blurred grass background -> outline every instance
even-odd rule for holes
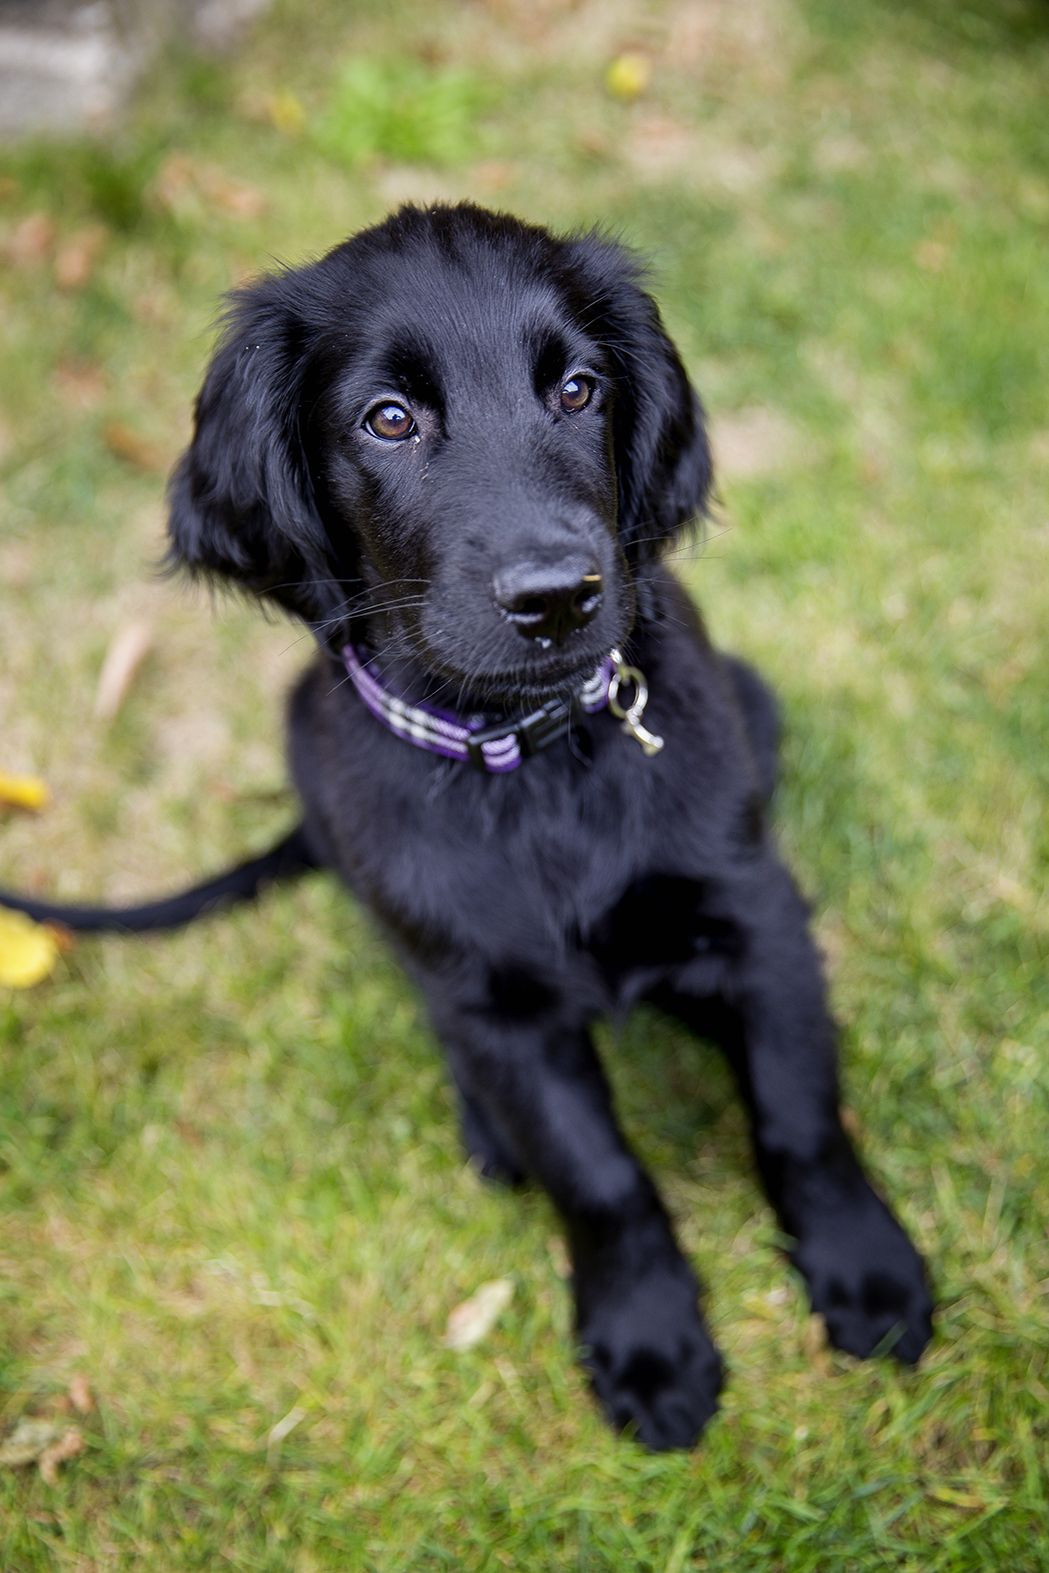
[[[473,198],[561,228],[604,223],[652,257],[655,293],[712,413],[721,497],[707,546],[677,556],[717,638],[758,660],[784,695],[788,727],[779,820],[786,849],[813,899],[844,1031],[844,1083],[874,1169],[930,1258],[942,1306],[934,1349],[914,1375],[826,1354],[778,1253],[724,1070],[713,1055],[644,1015],[604,1043],[626,1123],[660,1181],[709,1290],[709,1316],[731,1369],[724,1410],[695,1455],[653,1458],[605,1433],[572,1360],[555,1222],[543,1200],[486,1191],[462,1164],[440,1062],[409,989],[348,899],[319,879],[172,938],[81,943],[37,991],[0,994],[0,1432],[27,1415],[75,1420],[87,1446],[49,1485],[35,1470],[0,1471],[0,1565],[5,1569],[428,1569],[1032,1570],[1049,1568],[1049,1257],[1047,871],[1049,481],[1049,16],[1040,2],[701,0],[437,0],[386,7],[280,0],[232,60],[164,59],[120,130],[105,138],[9,148],[0,160],[0,768],[43,773],[57,797],[47,816],[0,823],[1,882],[111,900],[167,888],[262,843],[291,817],[279,742],[282,696],[309,651],[293,627],[157,579],[164,473],[184,443],[221,291],[264,266],[313,256],[404,199]],[[115,721],[92,719],[98,668],[116,631],[144,617],[155,646]],[[517,1286],[513,1305],[477,1350],[455,1355],[440,1342],[449,1311],[484,1281],[507,1273]],[[79,1375],[96,1396],[89,1415],[70,1414],[69,1386]]]

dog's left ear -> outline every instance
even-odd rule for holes
[[[194,438],[173,473],[169,489],[169,563],[235,583],[307,617],[316,613],[316,593],[309,588],[323,582],[325,541],[299,425],[307,363],[307,329],[299,309],[308,273],[304,271],[270,276],[232,294],[223,335],[196,400]]]
[[[712,462],[701,403],[667,334],[654,301],[642,287],[643,268],[622,246],[595,235],[569,243],[574,288],[583,292],[581,306],[588,334],[598,335],[612,360],[615,378],[613,440],[619,490],[619,531],[624,550],[633,562],[653,558],[691,518],[704,513],[712,485]]]

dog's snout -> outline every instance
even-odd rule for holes
[[[524,637],[559,643],[591,621],[600,606],[603,589],[602,575],[595,565],[582,559],[570,559],[549,566],[523,561],[496,574],[493,584],[496,603]]]

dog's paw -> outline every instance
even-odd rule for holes
[[[878,1354],[891,1355],[902,1363],[915,1366],[931,1337],[933,1306],[923,1260],[889,1210],[872,1192],[863,1210],[832,1213],[800,1238],[791,1258],[806,1279],[813,1310],[823,1316],[830,1344],[861,1359]]]
[[[634,1286],[618,1304],[597,1306],[579,1327],[584,1367],[600,1405],[615,1430],[632,1430],[639,1442],[653,1451],[691,1448],[715,1412],[723,1378],[722,1361],[700,1318],[693,1286],[672,1278],[654,1277]]]

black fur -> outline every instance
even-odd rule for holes
[[[659,554],[707,501],[711,466],[700,406],[631,258],[597,236],[569,239],[467,206],[403,211],[312,264],[242,289],[198,400],[195,436],[172,481],[171,557],[272,598],[312,626],[322,651],[291,699],[290,752],[310,857],[336,871],[381,921],[421,991],[459,1089],[466,1146],[486,1175],[543,1184],[562,1215],[569,1243],[578,1336],[590,1381],[609,1419],[655,1449],[691,1445],[716,1407],[723,1369],[700,1314],[697,1285],[658,1193],[621,1134],[589,1032],[594,1019],[645,998],[724,1045],[748,1108],[759,1173],[832,1342],[862,1357],[885,1348],[913,1363],[931,1334],[931,1310],[922,1261],[862,1170],[839,1117],[834,1030],[804,905],[765,825],[779,731],[774,701],[753,670],[718,654]],[[652,698],[644,720],[667,744],[650,759],[609,714],[593,716],[509,776],[490,777],[414,749],[379,726],[341,675],[336,654],[350,633],[380,654],[386,676],[408,696],[499,715],[573,688],[615,644],[646,673]],[[586,554],[601,572],[606,592],[594,620],[547,651],[500,615],[492,576],[524,559],[552,562]],[[418,429],[406,442],[384,442],[364,425],[370,408],[393,399],[411,411]],[[594,380],[590,405],[566,414],[558,400],[564,378],[584,372]]]

